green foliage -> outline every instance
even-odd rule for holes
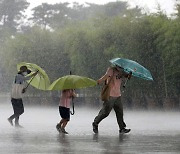
[[[156,14],[146,15],[142,14],[140,8],[127,9],[127,3],[123,2],[117,2],[102,6],[91,4],[87,7],[74,3],[72,8],[68,7],[68,3],[62,3],[55,5],[43,4],[34,9],[34,15],[32,19],[37,25],[22,33],[18,33],[12,37],[3,42],[3,46],[0,52],[3,61],[1,61],[1,71],[3,70],[6,77],[5,79],[8,87],[10,85],[12,76],[16,71],[16,64],[22,61],[35,63],[45,69],[50,77],[51,82],[61,76],[69,74],[70,70],[74,74],[90,77],[96,80],[102,76],[110,65],[109,59],[117,57],[129,58],[138,62],[150,70],[154,79],[154,82],[133,78],[128,82],[125,95],[126,98],[138,99],[142,101],[149,99],[153,99],[160,107],[164,98],[175,97],[179,97],[180,80],[180,27],[179,18],[170,19],[160,11]],[[94,97],[99,95],[99,86],[87,92],[92,93]],[[45,28],[48,26],[54,29],[48,30]]]
[[[22,17],[23,19],[23,13],[27,8],[29,5],[29,3],[25,0],[1,0],[0,5],[0,20],[2,23],[2,28],[8,28],[10,31],[15,32],[16,32],[17,26],[19,25],[17,21],[19,21]]]

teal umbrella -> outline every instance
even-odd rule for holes
[[[109,61],[114,65],[116,65],[123,68],[125,72],[130,73],[132,73],[133,76],[141,78],[147,80],[153,80],[153,78],[149,70],[147,69],[143,66],[136,62],[132,60],[120,58],[115,58]]]

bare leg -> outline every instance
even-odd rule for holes
[[[63,123],[63,119],[61,119],[59,123],[59,124],[61,127]]]
[[[67,120],[63,119],[62,127],[64,130],[68,122]]]
[[[66,134],[68,134],[68,132],[66,132],[65,128],[68,122],[68,120],[64,119],[63,118],[62,128],[61,126],[61,131]]]
[[[13,122],[12,121],[16,116],[14,114],[8,118],[9,123],[13,126]]]
[[[61,130],[61,126],[63,122],[63,120],[62,118],[58,124],[57,122],[56,128],[59,133]]]
[[[15,126],[18,126],[19,124],[19,116],[15,117]]]

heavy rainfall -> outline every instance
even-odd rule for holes
[[[122,1],[110,2],[102,5],[91,3],[81,4],[77,2],[71,3],[60,3],[52,4],[44,3],[33,8],[31,17],[25,14],[30,4],[25,0],[0,0],[0,111],[0,153],[4,154],[29,153],[71,153],[75,154],[94,153],[100,154],[117,153],[121,154],[160,153],[180,153],[180,56],[180,0],[175,1],[174,14],[168,15],[158,4],[156,13],[151,13],[138,6],[130,8],[128,2]],[[103,87],[107,87],[105,95],[102,96]]]

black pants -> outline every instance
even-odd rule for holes
[[[19,116],[24,113],[24,107],[22,99],[16,99],[12,98],[11,100],[14,112],[14,114],[8,118],[11,120],[13,120],[15,117],[15,124],[19,124]]]

